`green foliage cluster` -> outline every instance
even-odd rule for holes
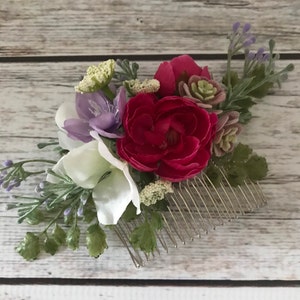
[[[252,149],[249,146],[239,143],[235,148],[233,152],[227,154],[220,158],[214,157],[209,164],[205,172],[211,181],[215,186],[219,186],[224,174],[228,180],[231,186],[235,187],[239,185],[243,185],[246,180],[257,181],[261,180],[267,175],[268,167],[267,162],[265,158],[254,153]]]
[[[264,60],[261,54],[258,58],[253,57],[249,60],[249,50],[247,47],[245,51],[244,68],[242,74],[239,75],[236,71],[232,70],[231,63],[232,57],[239,52],[236,52],[228,51],[227,71],[222,81],[227,89],[226,97],[225,101],[220,104],[218,108],[224,111],[238,111],[240,114],[239,122],[245,124],[250,120],[252,116],[249,109],[258,101],[255,99],[260,99],[266,96],[274,86],[276,82],[280,88],[281,82],[287,79],[288,73],[294,69],[294,65],[290,64],[281,70],[277,72],[275,63],[279,58],[279,54],[274,54],[275,43],[274,40],[269,40],[269,53],[265,54],[268,59]]]

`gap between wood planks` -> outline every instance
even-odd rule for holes
[[[151,61],[168,60],[180,54],[164,54],[142,55],[130,55],[99,55],[65,56],[33,56],[0,57],[0,63],[21,63],[38,62],[36,63],[45,62],[73,62],[96,61],[103,61],[111,58],[114,59],[127,59],[133,61]],[[217,53],[213,54],[188,54],[196,60],[227,60],[227,54],[223,53]],[[300,53],[281,53],[280,56],[280,60],[296,60],[300,59]],[[244,59],[244,55],[240,54],[233,57],[233,59],[239,60]]]
[[[108,286],[164,286],[189,287],[300,287],[300,280],[229,280],[167,280],[162,280],[154,279],[156,280],[146,279],[87,279],[53,278],[0,278],[0,284],[19,285],[29,284],[40,285],[74,285],[72,286],[81,285],[95,285],[99,286],[103,285]]]

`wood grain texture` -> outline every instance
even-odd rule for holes
[[[0,3],[0,57],[17,56],[80,55],[154,54],[161,53],[224,53],[227,46],[226,35],[230,31],[232,23],[236,21],[253,23],[253,33],[259,34],[258,45],[272,37],[277,39],[279,52],[300,52],[299,31],[300,2],[296,0],[283,1],[273,0],[238,0],[232,1],[210,0],[192,1],[126,0],[91,0],[67,1],[55,0],[51,1],[41,0],[7,0]]]
[[[238,288],[220,288],[198,287],[171,287],[167,286],[159,287],[137,287],[115,286],[51,286],[50,290],[48,286],[32,286],[28,285],[20,286],[13,286],[5,285],[0,288],[0,295],[6,300],[46,300],[85,299],[94,300],[102,299],[121,300],[144,299],[146,300],[154,298],[168,300],[178,299],[201,300],[280,300],[284,299],[293,300],[298,300],[300,296],[300,289],[294,288],[263,288],[257,289],[252,287]]]
[[[169,254],[163,253],[144,268],[138,270],[134,268],[126,251],[113,235],[109,236],[110,249],[98,260],[89,258],[83,246],[76,253],[66,249],[54,257],[45,256],[41,259],[31,263],[26,262],[14,252],[14,247],[28,230],[33,230],[29,225],[16,225],[16,211],[5,211],[6,204],[11,201],[6,193],[0,193],[0,252],[7,254],[0,256],[0,277],[13,278],[27,277],[36,278],[104,278],[157,279],[212,279],[253,280],[266,279],[299,280],[300,272],[299,228],[300,224],[299,196],[300,190],[300,135],[299,128],[300,88],[298,83],[300,62],[295,61],[296,68],[281,90],[276,90],[276,94],[267,97],[253,109],[254,118],[244,130],[242,140],[250,144],[259,154],[267,156],[270,169],[268,178],[264,180],[262,186],[269,200],[269,204],[256,213],[231,222],[213,232],[178,249],[171,249]],[[34,144],[49,137],[55,137],[57,130],[54,123],[54,115],[57,108],[63,101],[73,101],[74,97],[73,87],[89,63],[40,63],[27,64],[1,64],[0,81],[0,109],[1,113],[0,124],[0,162],[8,157],[16,160],[34,156],[48,157],[50,153],[37,150]],[[224,71],[225,61],[198,61],[199,65],[209,65],[218,80]],[[143,77],[152,76],[159,62],[140,62],[141,73]],[[27,192],[34,188],[35,183],[27,183],[22,189]],[[287,61],[280,61],[281,66],[287,65]]]

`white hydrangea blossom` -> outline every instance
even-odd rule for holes
[[[168,181],[157,180],[157,181],[151,183],[144,187],[144,188],[140,193],[140,200],[144,205],[149,206],[155,204],[156,202],[164,199],[166,194],[171,193],[173,193],[172,183]]]

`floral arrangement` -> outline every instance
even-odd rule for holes
[[[9,208],[18,208],[19,223],[25,221],[37,227],[39,232],[28,232],[15,250],[27,260],[35,260],[42,250],[53,255],[64,245],[74,250],[79,247],[81,230],[86,229],[85,238],[88,251],[91,257],[99,257],[107,247],[105,227],[112,228],[122,219],[125,223],[138,218],[143,211],[144,219],[129,235],[131,246],[150,254],[157,246],[155,232],[165,226],[160,214],[168,205],[167,195],[173,193],[175,185],[204,173],[217,187],[220,175],[217,166],[222,166],[231,187],[243,184],[244,180],[258,181],[265,177],[268,169],[266,159],[255,154],[250,147],[236,141],[244,125],[252,119],[250,108],[268,94],[275,84],[279,85],[294,68],[291,64],[278,72],[274,63],[280,58],[274,51],[275,42],[270,39],[268,52],[263,47],[255,51],[251,50],[256,38],[250,33],[250,24],[235,23],[228,37],[229,41],[226,71],[221,82],[215,80],[209,67],[200,67],[189,55],[182,55],[161,63],[152,78],[141,81],[138,76],[139,65],[125,60],[107,60],[96,66],[89,66],[83,78],[76,87],[75,102],[64,102],[58,109],[55,120],[59,129],[57,140],[39,144],[39,148],[50,147],[55,152],[56,160],[32,159],[15,162],[7,159],[0,170],[0,182],[3,189],[10,191],[29,178],[33,178],[37,185],[32,195],[14,195]],[[243,68],[241,74],[233,70],[231,62],[233,57],[244,52]],[[89,225],[81,226],[82,222]],[[47,223],[41,228],[41,223]]]

